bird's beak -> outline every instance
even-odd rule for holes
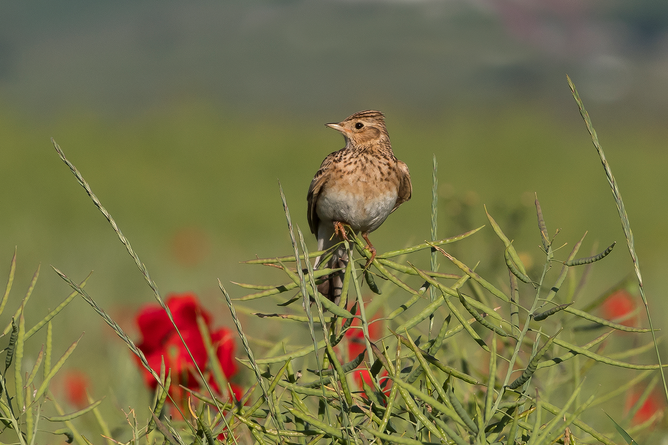
[[[340,124],[336,123],[326,123],[325,125],[330,128],[334,129],[344,134],[346,133],[346,130]]]

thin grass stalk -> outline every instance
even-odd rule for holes
[[[25,395],[25,399],[27,408],[25,412],[25,422],[26,440],[29,445],[32,445],[34,442],[34,429],[36,425],[35,418],[33,411],[33,407],[30,406],[32,402],[31,397],[31,393],[30,388],[26,387],[24,389]],[[37,410],[39,405],[36,406]]]
[[[531,317],[527,317],[518,338],[510,360],[508,364],[508,369],[502,385],[496,400],[493,405],[492,412],[496,412],[497,411],[505,393],[505,389],[510,381],[514,366],[529,328]],[[532,303],[529,313],[533,313],[538,305],[540,298],[540,292],[551,264],[550,259],[552,255],[552,246],[547,242],[547,258],[536,289],[536,294]]]
[[[171,383],[171,368],[167,375],[165,375],[166,371],[165,369],[164,356],[161,357],[160,380],[162,382],[159,389],[156,388],[152,405],[152,414],[160,415],[160,413],[168,396],[169,390]],[[155,427],[155,417],[151,416],[147,425],[146,430],[147,436]]]
[[[478,426],[469,415],[455,395],[453,386],[450,386],[448,390],[448,397],[453,408],[457,414],[470,430],[477,435],[479,430]]]
[[[331,348],[326,321],[321,301],[317,296],[317,287],[315,282],[314,271],[313,267],[310,261],[306,261],[309,283],[314,293],[314,299],[316,306],[319,320],[323,333],[323,337],[328,348]],[[301,291],[306,295],[304,303],[305,307],[310,305],[308,301],[308,294],[306,286],[306,278],[303,273],[300,261],[298,259],[297,264],[297,270],[301,284],[302,282]],[[297,225],[297,231],[301,248],[305,255],[308,255],[308,249],[305,242],[303,234]],[[310,310],[307,308],[309,327],[314,329],[314,325]],[[314,335],[313,334],[313,338],[314,345],[318,343]],[[297,249],[296,243],[294,247],[296,251]],[[286,212],[287,210],[287,204],[285,204]],[[284,197],[281,190],[282,197]]]
[[[314,427],[333,437],[339,439],[345,443],[349,441],[345,439],[341,432],[341,431],[327,423],[323,422],[308,414],[292,408],[286,408],[292,415],[301,419],[309,423]]]
[[[17,248],[15,247],[14,253],[12,259],[10,263],[10,267],[7,284],[1,301],[0,302],[0,315],[2,314],[7,303],[9,294],[11,290],[13,284],[16,268],[16,262]]]
[[[53,328],[50,320],[47,324],[47,330],[45,342],[45,354],[43,370],[43,379],[50,373],[51,369],[52,346],[53,336]]]
[[[368,323],[366,314],[366,310],[363,299],[359,282],[355,277],[356,275],[356,270],[354,261],[352,261],[352,257],[349,256],[349,267],[351,267],[351,271],[354,282],[354,286],[358,303],[358,307],[360,312],[360,319],[367,352],[367,356],[372,366],[375,361],[371,346],[371,342],[368,329]],[[349,250],[348,246],[346,250]]]
[[[508,272],[509,276],[510,288],[510,316],[511,332],[514,334],[519,334],[520,330],[519,325],[519,307],[518,303],[519,299],[519,288],[516,276],[509,270]]]
[[[262,358],[263,359],[256,359],[256,363],[261,364],[271,364],[283,362],[289,359],[293,359],[306,356],[307,355],[314,351],[314,344],[309,346],[303,347],[289,353],[280,355],[278,356]],[[325,341],[321,339],[315,346],[315,351],[325,347]]]
[[[544,438],[549,436],[554,429],[558,426],[559,422],[566,418],[566,415],[570,406],[574,404],[577,400],[581,390],[583,382],[580,382],[561,409],[559,413],[545,426],[541,432],[541,436]],[[551,443],[549,442],[542,442],[545,443]],[[576,405],[576,410],[578,408]]]
[[[474,378],[464,373],[446,365],[441,362],[420,349],[414,349],[412,348],[408,339],[394,332],[393,332],[401,342],[410,347],[416,353],[421,352],[416,357],[419,363],[423,355],[428,358],[428,362],[446,374],[470,384],[475,385],[480,384]],[[418,378],[417,376],[411,380],[411,382]],[[435,382],[433,386],[436,386],[438,391],[438,386]],[[472,322],[476,320],[471,320]]]
[[[13,412],[8,416],[5,418],[9,420],[9,422],[10,428],[14,430],[16,433],[17,437],[19,441],[19,444],[24,445],[26,444],[25,439],[21,431],[19,423]],[[8,394],[7,397],[9,397]]]
[[[476,233],[484,228],[484,225],[477,228],[452,237],[439,240],[435,242],[426,242],[410,247],[384,253],[376,255],[376,260],[381,259],[385,259],[408,254],[423,250],[432,248],[435,246],[440,246],[462,240]]]
[[[485,205],[484,207],[486,215],[494,231],[503,243],[505,247],[504,256],[509,269],[519,278],[521,278],[523,282],[529,283],[531,280],[527,277],[525,268],[515,249],[512,244],[512,242],[503,232],[501,228],[490,214]]]
[[[37,435],[39,424],[40,419],[42,418],[41,413],[41,405],[38,404],[35,408],[36,413],[32,413],[33,409],[28,409],[27,414],[26,424],[27,440],[30,445],[34,445]],[[27,398],[30,391],[27,387]]]
[[[660,411],[657,411],[645,421],[632,427],[625,429],[626,433],[631,437],[640,432],[645,430],[649,428],[653,425],[664,416],[664,413]],[[630,445],[637,445],[637,442],[633,441]]]
[[[445,436],[429,419],[420,409],[414,400],[409,392],[403,387],[400,384],[398,390],[404,401],[407,410],[430,432],[441,440],[447,440]]]
[[[570,77],[566,77],[573,96],[578,106],[581,115],[600,159],[617,208],[620,220],[634,268],[642,301],[645,307],[648,323],[652,333],[652,337],[655,345],[655,351],[660,370],[664,392],[667,401],[668,399],[668,383],[663,368],[655,331],[653,325],[650,313],[648,302],[644,292],[644,287],[637,254],[635,250],[633,233],[630,226],[630,222],[624,204],[622,197],[603,150],[599,142],[597,134],[576,88]]]
[[[103,399],[95,401],[90,398],[89,405],[77,411],[60,416],[53,416],[45,417],[48,421],[55,422],[62,422],[68,420],[73,420],[79,417],[88,412],[92,411],[102,403]]]
[[[313,290],[318,312],[319,319],[328,353],[330,360],[334,367],[335,375],[339,380],[344,397],[338,399],[345,400],[347,406],[342,411],[342,416],[347,428],[351,428],[350,434],[356,444],[357,439],[352,428],[352,424],[347,412],[351,409],[353,402],[351,393],[346,379],[346,375],[341,365],[338,360],[331,344],[322,306],[320,301],[316,294],[318,292],[316,287],[313,268],[311,263],[307,260],[307,269],[309,276],[310,285]],[[297,227],[301,248],[305,255],[308,255],[308,250],[301,230]],[[297,269],[300,274],[300,281],[304,281],[305,288],[305,280],[299,260],[297,263]],[[349,252],[349,258],[351,258],[352,252]],[[323,377],[321,372],[321,382],[323,382]],[[312,319],[308,321],[312,324]],[[343,293],[340,298],[343,299]],[[325,385],[322,384],[323,390]],[[337,392],[340,390],[336,387]],[[287,210],[287,203],[285,205]]]
[[[598,432],[588,425],[581,421],[577,420],[577,416],[573,418],[571,423],[585,432],[601,443],[605,445],[618,445],[613,441],[602,434]],[[556,415],[560,412],[560,408],[545,401],[541,401],[540,406],[547,411],[554,415]],[[588,403],[593,402],[593,394],[589,400],[576,411],[576,413],[582,412],[583,408],[586,408]]]
[[[472,269],[456,258],[445,251],[441,248],[434,244],[431,244],[434,248],[442,254],[484,288],[498,298],[507,303],[510,303],[510,298],[488,281],[483,278]]]
[[[152,291],[156,300],[167,315],[178,336],[204,385],[215,403],[216,408],[222,413],[221,409],[211,388],[204,376],[195,359],[176,324],[170,309],[164,302],[158,289],[157,285],[150,276],[147,268],[132,247],[129,241],[123,234],[114,219],[94,193],[89,185],[75,166],[66,158],[64,153],[53,138],[51,140],[54,147],[62,161],[66,164],[74,175],[78,182],[84,189],[95,205],[108,221],[121,242],[125,246],[127,251],[133,259]],[[157,374],[152,372],[153,377],[156,378]]]
[[[95,205],[105,217],[110,224],[124,246],[145,278],[152,290],[159,304],[164,308],[166,307],[161,297],[156,283],[152,280],[146,267],[135,252],[127,238],[123,234],[114,219],[94,193],[89,185],[75,166],[66,158],[64,152],[52,137],[51,141],[60,158],[70,169],[79,183],[84,189]]]
[[[23,413],[26,408],[24,396],[24,388],[22,366],[24,349],[25,327],[25,321],[23,309],[19,317],[18,328],[18,335],[14,349],[14,367],[15,389],[15,393],[17,408],[19,413]]]
[[[110,430],[106,421],[100,412],[96,404],[93,410],[93,412],[99,427],[102,435],[105,439],[107,445],[113,445],[113,441],[110,439],[111,435],[111,430]],[[96,403],[87,392],[87,398],[89,405],[93,405],[93,403]]]
[[[638,411],[641,409],[649,397],[652,393],[655,387],[658,382],[658,378],[654,377],[644,389],[643,392],[634,404],[627,414],[626,419],[629,420],[633,419]]]
[[[242,345],[249,359],[251,367],[255,375],[257,381],[262,391],[263,396],[267,403],[274,419],[278,419],[278,409],[274,406],[272,397],[269,395],[267,387],[260,370],[255,360],[254,356],[240,322],[230,296],[222,284],[223,283],[218,279],[219,287],[223,294],[239,336],[242,342]],[[222,414],[222,410],[218,411]]]
[[[431,209],[431,233],[430,231],[431,239],[431,243],[436,242],[437,238],[438,214],[438,165],[435,153],[433,156],[432,181],[432,187],[431,194],[432,192]],[[430,267],[432,272],[436,272],[438,270],[437,257],[437,252],[432,247],[430,255]],[[434,319],[433,315],[431,315],[429,323],[429,338],[431,338]],[[433,288],[430,288],[430,301],[432,302],[436,300],[436,294]]]
[[[558,291],[567,277],[567,274],[570,267],[565,264],[574,259],[586,236],[588,232],[585,232],[581,239],[575,244],[570,255],[564,263],[557,279],[545,298],[545,302],[543,305],[552,300],[556,295]]]
[[[594,323],[601,326],[605,326],[610,327],[616,330],[627,332],[644,333],[649,333],[651,329],[629,327],[625,325],[609,321],[600,317],[597,317],[586,312],[568,306],[563,308],[564,312],[569,313],[583,319]]]
[[[585,356],[597,362],[606,364],[622,368],[640,370],[654,370],[659,369],[659,364],[645,365],[641,365],[619,361],[606,357],[565,341],[554,338],[554,344],[578,354]]]
[[[234,414],[240,417],[247,418],[251,416],[261,407],[263,398],[258,398],[254,404],[247,410],[243,412],[238,412]],[[274,391],[277,385],[281,382],[281,378],[290,361],[288,360],[284,366],[279,371],[273,379],[268,388],[267,391],[270,392]]]
[[[309,299],[309,295],[299,255],[299,250],[297,242],[295,238],[293,226],[288,205],[280,181],[279,182],[279,190],[291,242],[296,260],[296,268],[299,279],[299,284],[303,299],[303,304],[308,320],[309,331],[313,344],[315,357],[317,366],[320,367],[321,363],[318,357],[318,343],[316,338],[313,317],[311,310],[311,303]],[[315,294],[318,292],[313,277],[313,271],[308,260],[310,270],[309,275],[312,280],[312,287],[314,294],[314,300],[320,316],[320,320],[324,323],[324,319],[321,303]],[[322,372],[320,372],[321,386],[324,396],[325,385],[323,379]],[[329,339],[325,331],[324,340],[326,346]],[[330,423],[329,410],[326,410],[327,421]],[[306,252],[303,256],[307,257]],[[323,330],[325,326],[323,323]]]
[[[44,394],[48,391],[49,384],[51,383],[51,380],[60,369],[68,358],[73,353],[79,342],[83,336],[83,332],[80,337],[70,346],[56,363],[47,376],[45,376],[44,380],[40,386],[35,393],[35,399],[38,399]]]
[[[397,398],[397,394],[398,390],[396,385],[392,385],[389,396],[387,398],[387,403],[385,412],[378,430],[382,433],[386,429],[395,406],[395,402]]]
[[[38,265],[37,269],[34,273],[28,288],[20,306],[17,309],[11,320],[17,320],[22,313],[25,307],[32,294],[41,269],[41,265]],[[12,328],[12,324],[10,322],[1,335],[6,335]]]
[[[69,304],[78,294],[78,292],[74,291],[71,294],[45,317],[29,330],[26,334],[26,339],[28,339],[36,333],[46,324],[51,320]],[[84,288],[88,280],[92,274],[92,271],[80,284],[79,282],[79,287]]]
[[[561,356],[552,358],[553,359],[547,359],[538,364],[537,369],[541,369],[545,367],[550,367],[558,365],[568,360],[578,356],[578,353],[569,350],[569,352]],[[583,349],[588,349],[602,342],[610,336],[614,331],[611,330],[594,339],[581,347]],[[579,370],[579,367],[575,368]]]
[[[415,357],[423,371],[444,403],[441,403],[429,396],[421,392],[416,388],[403,381],[398,377],[394,379],[394,382],[408,390],[409,392],[427,403],[462,425],[467,425],[462,421],[460,421],[445,391],[432,371],[422,353],[409,335],[407,331],[404,331],[405,336],[408,341],[408,345],[414,353]]]
[[[531,429],[531,435],[526,445],[535,445],[539,443],[538,439],[540,435],[540,430],[542,422],[542,407],[541,398],[538,392],[538,389],[536,389],[536,394],[534,399],[536,407],[534,414],[534,422]]]
[[[446,295],[445,293],[441,293],[446,304],[451,312],[460,323],[460,324],[476,343],[486,351],[489,352],[489,348],[484,341],[471,326],[454,305]]]
[[[495,390],[495,383],[497,367],[497,340],[496,333],[492,333],[492,344],[489,363],[488,378],[487,390],[485,398],[484,421],[485,422],[484,426],[487,427],[490,423],[494,414],[492,410]]]
[[[44,345],[42,345],[42,347],[39,352],[32,369],[26,380],[25,385],[26,387],[30,387],[32,384],[36,376],[44,357]]]
[[[591,405],[592,407],[604,403],[613,398],[619,395],[624,393],[636,385],[641,382],[654,373],[654,370],[646,370],[648,371],[642,372],[624,384],[612,390],[597,398]]]
[[[458,297],[458,290],[471,278],[467,275],[463,275],[452,287],[443,286],[442,284],[428,276],[424,272],[412,265],[411,265],[415,271],[421,278],[425,279],[425,285],[429,284],[431,288],[435,287],[443,293],[452,296]],[[444,300],[440,299],[429,304],[418,314],[403,323],[397,330],[410,329],[418,324],[430,315],[434,313],[444,302]],[[471,300],[473,305],[477,307],[491,316],[501,320],[502,318],[496,314],[494,310],[485,306],[477,301]]]
[[[229,385],[220,363],[217,359],[216,351],[211,338],[210,332],[202,315],[198,313],[196,320],[200,334],[202,337],[214,380],[218,385],[222,393]],[[231,428],[227,421],[226,417],[219,412],[224,422],[226,427]],[[230,390],[229,398],[234,401],[234,393]]]
[[[440,419],[431,415],[429,417],[433,419],[439,427],[443,430],[445,434],[449,437],[458,445],[464,445],[468,444],[457,434],[457,432],[452,429],[444,422]]]
[[[87,445],[87,442],[82,436],[77,429],[70,419],[64,422],[67,427],[70,431],[73,437],[75,442],[79,445]],[[54,397],[49,393],[49,398],[59,415],[64,416],[65,412]]]
[[[386,434],[369,428],[364,429],[374,436],[378,438],[386,441],[390,444],[405,445],[424,445],[424,442],[406,437]]]
[[[87,292],[59,270],[52,266],[55,272],[75,290],[102,318],[114,331],[120,339],[124,341],[127,347],[138,357],[144,368],[148,370],[156,380],[162,387],[162,382],[159,375],[150,367],[148,361],[143,353],[123,330],[102,308],[98,306],[96,302]],[[45,359],[45,371],[47,362],[50,366],[49,349],[47,345],[47,359]],[[185,416],[178,404],[174,403],[176,408],[185,419]],[[49,336],[50,329],[47,333],[47,339]],[[49,320],[49,330],[51,325]],[[204,380],[204,376],[200,377]],[[170,399],[173,401],[170,394]],[[212,398],[215,400],[212,394]]]
[[[371,346],[371,342],[368,330],[368,323],[366,315],[366,310],[362,295],[359,281],[356,277],[356,267],[352,257],[353,253],[348,241],[344,239],[344,243],[348,257],[348,263],[347,267],[350,268],[351,280],[353,281],[358,304],[357,305],[360,312],[360,317],[367,355],[369,361],[372,365],[375,361]],[[344,418],[348,422],[350,422],[347,411],[343,410]],[[355,443],[359,442],[353,430],[351,435]],[[348,390],[347,385],[344,385],[344,391]],[[379,381],[374,383],[379,387]],[[379,265],[374,260],[374,264]],[[341,377],[345,380],[345,375]],[[346,394],[346,402],[348,400]],[[354,236],[357,240],[357,235]]]

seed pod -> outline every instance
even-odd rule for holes
[[[556,335],[549,338],[547,342],[536,353],[531,359],[527,367],[520,377],[515,380],[507,386],[511,389],[515,389],[521,386],[529,380],[535,372],[540,360],[547,350],[552,344],[556,336]]]
[[[551,244],[551,242],[548,237],[548,233],[545,222],[543,216],[541,207],[538,199],[536,194],[535,203],[536,211],[539,230],[541,235],[541,239],[544,251],[547,252]]]
[[[504,258],[507,266],[510,271],[520,280],[525,283],[529,283],[532,281],[526,274],[521,271],[515,262],[510,254],[509,250],[511,246],[510,244],[504,251]]]
[[[14,319],[12,317],[12,330],[7,348],[7,353],[5,363],[5,371],[10,367],[12,363],[15,350],[15,347],[18,336],[18,327],[15,323]]]
[[[467,302],[465,297],[459,290],[457,290],[460,302],[464,307],[476,320],[479,323],[484,327],[491,330],[501,336],[506,337],[510,336],[504,329],[491,323],[487,320],[474,308]]]
[[[539,313],[535,313],[532,318],[536,321],[541,321],[556,313],[565,309],[574,303],[569,303],[565,304],[559,305],[547,311],[546,311]]]
[[[348,373],[358,367],[362,362],[366,354],[366,350],[361,353],[351,361],[341,366],[344,372],[344,373]],[[317,370],[311,370],[314,374],[319,375],[321,374],[325,376],[333,375],[334,371],[333,369],[328,369],[321,372]]]
[[[206,444],[209,445],[215,444],[218,441],[214,441],[213,433],[208,425],[203,422],[200,417],[197,417],[196,420],[198,427],[198,438],[206,438]]]
[[[364,274],[366,282],[370,289],[370,290],[376,294],[381,295],[382,292],[380,291],[375,282],[375,280],[372,274],[367,271],[369,270],[364,270]]]
[[[616,240],[607,248],[601,253],[590,257],[582,258],[570,261],[563,263],[567,266],[576,266],[593,263],[602,259],[612,252],[616,244]]]
[[[479,430],[478,426],[471,418],[463,407],[460,402],[455,395],[454,391],[451,387],[447,394],[448,397],[456,413],[473,433],[478,434]]]

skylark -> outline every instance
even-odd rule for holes
[[[360,232],[367,243],[371,255],[365,267],[369,266],[375,258],[376,250],[367,235],[377,229],[394,210],[411,198],[412,188],[408,166],[394,156],[383,115],[380,111],[369,110],[355,113],[339,123],[330,123],[325,125],[342,133],[346,143],[345,148],[327,155],[313,179],[308,190],[308,220],[311,231],[318,239],[318,250],[327,250],[346,237],[344,224],[349,226],[356,232]],[[338,303],[342,285],[341,273],[331,276],[319,286],[319,291],[331,300]],[[343,247],[339,246],[326,266],[330,268],[345,268],[348,259]],[[320,267],[320,256],[316,260],[316,268]]]

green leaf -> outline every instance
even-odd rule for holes
[[[617,431],[624,439],[628,445],[638,445],[638,443],[632,438],[630,436],[609,414],[605,413],[608,417],[613,423]]]

